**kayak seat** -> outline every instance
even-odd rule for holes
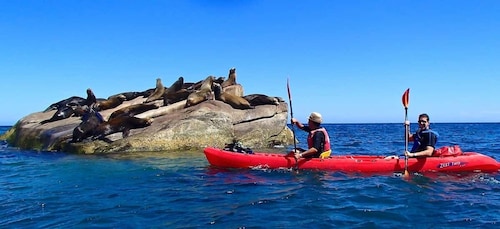
[[[331,151],[332,150],[327,150],[329,151],[324,151],[324,152],[320,154],[319,158],[322,159],[324,159],[330,157]]]

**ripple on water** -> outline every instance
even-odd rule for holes
[[[2,205],[0,212],[0,227],[15,228],[33,227],[68,228],[73,227],[92,228],[193,227],[236,228],[241,227],[254,228],[294,228],[298,227],[317,228],[396,228],[409,225],[418,228],[496,228],[500,217],[497,213],[500,206],[500,191],[499,174],[472,173],[468,174],[411,174],[410,179],[404,179],[399,173],[371,174],[311,171],[295,171],[291,169],[272,169],[260,168],[236,170],[215,168],[209,166],[202,152],[148,152],[133,154],[121,153],[106,155],[68,155],[63,153],[37,152],[0,148],[0,201]],[[389,151],[400,152],[404,143],[401,137],[401,124],[353,125],[331,125],[334,154],[354,154],[363,150],[368,154],[383,154]],[[454,142],[468,149],[483,152],[492,156],[500,156],[500,149],[495,141],[500,135],[498,125],[472,125],[465,128],[460,125],[443,125],[434,126],[441,133],[440,142]],[[485,130],[494,137],[480,136]],[[298,144],[304,148],[305,141]],[[306,139],[302,134],[298,139]]]

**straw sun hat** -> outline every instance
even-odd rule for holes
[[[316,112],[312,112],[309,117],[309,120],[313,121],[313,122],[321,124],[322,122],[322,117],[320,113]]]

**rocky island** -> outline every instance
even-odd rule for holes
[[[231,68],[227,78],[210,76],[203,80],[195,83],[185,83],[181,76],[169,87],[164,87],[161,80],[157,78],[156,87],[140,92],[126,92],[111,96],[106,99],[96,99],[91,89],[87,89],[87,99],[75,96],[62,100],[51,105],[44,111],[36,112],[20,119],[13,127],[0,137],[12,146],[26,149],[44,151],[56,151],[85,154],[102,153],[189,150],[203,149],[208,146],[223,147],[227,144],[238,141],[248,147],[257,148],[267,148],[292,144],[294,136],[286,124],[288,116],[288,105],[282,98],[259,94],[243,95],[243,86],[236,82],[236,69]]]

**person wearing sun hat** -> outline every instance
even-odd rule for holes
[[[330,140],[327,132],[325,128],[321,127],[321,123],[323,122],[321,113],[316,112],[312,112],[308,118],[308,125],[306,126],[299,122],[297,119],[293,118],[291,120],[292,125],[296,125],[300,129],[305,131],[309,133],[307,138],[308,148],[307,150],[300,149],[296,149],[293,151],[296,159],[305,158],[328,158],[331,152]]]

